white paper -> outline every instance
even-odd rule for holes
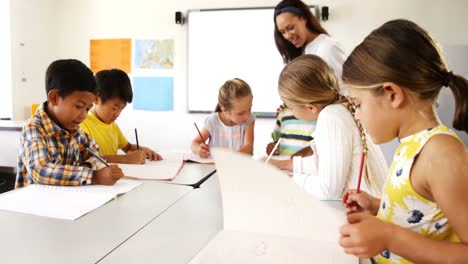
[[[213,158],[212,157],[206,158],[201,158],[198,154],[188,153],[183,153],[183,160],[187,161],[196,162],[194,163],[209,164],[214,164],[215,162]]]
[[[253,160],[249,156],[218,149],[213,149],[221,191],[224,221],[224,230],[195,258],[193,263],[236,263],[236,261],[226,262],[235,259],[239,263],[284,263],[288,260],[297,260],[300,264],[307,260],[311,263],[358,263],[358,258],[347,256],[338,245],[339,229],[346,221],[344,209],[339,202],[324,202],[306,193],[298,186],[292,180],[287,174],[267,164]],[[279,252],[271,252],[270,257],[255,258],[255,254],[259,241],[263,241],[265,247]],[[310,248],[299,246],[305,242]]]
[[[63,186],[63,188],[71,188],[82,191],[95,192],[101,192],[110,193],[114,195],[114,196],[117,195],[126,193],[133,189],[142,184],[142,182],[133,180],[125,179],[120,179],[120,180],[115,183],[115,184],[110,186],[106,185],[91,185],[72,187],[67,187]]]
[[[127,192],[141,184],[141,182],[126,180],[122,179],[112,186],[95,185],[83,186],[57,186],[36,184],[32,184],[0,195],[0,210],[4,210],[9,211],[69,220],[74,220],[90,212],[106,203],[118,195]]]
[[[76,191],[72,191],[68,188],[35,184],[30,184],[28,186],[5,193],[0,196],[0,209],[10,211],[36,215],[69,220],[74,220],[104,204],[116,196],[115,194],[109,193],[88,192]]]
[[[168,158],[158,161],[148,161],[144,164],[119,164],[119,166],[122,170],[125,176],[138,179],[155,180],[170,180],[176,177],[177,174],[183,165],[183,160],[180,158]]]

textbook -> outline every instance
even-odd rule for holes
[[[340,226],[346,223],[346,213],[340,202],[324,202],[303,191],[300,187],[296,185],[288,175],[270,165],[254,160],[250,156],[219,149],[212,149],[212,153],[215,159],[221,192],[223,211],[223,229],[191,260],[190,264],[241,263],[257,264],[294,263],[351,263],[356,264],[360,262],[357,257],[346,255],[338,244]]]
[[[120,164],[118,165],[122,170],[124,174],[127,178],[133,179],[150,180],[158,180],[169,181],[175,178],[184,165],[183,159],[175,157],[169,157],[162,160],[156,161],[148,161],[144,164]]]
[[[98,185],[76,186],[57,186],[51,185],[33,184],[1,194],[0,195],[0,210],[4,210],[9,211],[35,215],[68,220],[75,220],[101,206],[121,194],[128,192],[141,184],[141,182],[122,179],[112,186]]]

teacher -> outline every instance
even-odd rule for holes
[[[342,66],[346,58],[345,53],[339,44],[332,38],[328,35],[327,31],[323,28],[318,20],[311,12],[309,7],[300,0],[283,0],[275,7],[274,16],[275,29],[274,33],[274,37],[277,48],[281,55],[285,64],[304,54],[313,54],[319,56],[333,68],[337,76],[341,81]]]

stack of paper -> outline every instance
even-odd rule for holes
[[[74,220],[94,210],[120,194],[126,193],[141,184],[141,182],[122,179],[112,186],[96,185],[69,187],[65,186],[57,186],[36,184],[32,184],[0,195],[0,210],[4,210],[29,214],[69,220]]]
[[[344,254],[338,243],[340,226],[345,223],[345,211],[338,202],[324,202],[306,193],[295,184],[289,176],[274,168],[259,161],[252,160],[250,156],[245,156],[238,153],[232,153],[225,150],[213,149],[212,153],[215,159],[221,190],[224,221],[224,228],[190,263],[269,263],[358,263],[358,258]]]

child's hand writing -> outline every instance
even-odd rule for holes
[[[145,152],[146,157],[150,160],[162,160],[162,158],[159,154],[152,150],[146,147],[141,147],[140,149]]]
[[[268,144],[266,148],[266,154],[269,155],[270,155],[271,152],[276,144],[276,142],[272,142]],[[277,148],[273,154],[274,155],[279,155],[279,148]]]
[[[146,159],[146,153],[142,150],[138,150],[136,151],[129,151],[126,155],[126,162],[130,164],[144,164]]]
[[[354,255],[361,258],[366,258],[374,256],[387,249],[389,238],[392,234],[394,225],[386,223],[367,213],[355,213],[347,215],[348,224],[346,224],[340,228],[341,239],[339,239],[339,243],[344,249],[345,253]]]
[[[363,212],[367,212],[376,215],[380,204],[380,200],[371,196],[365,192],[361,192],[357,193],[357,190],[353,189],[351,190],[346,190],[342,197],[342,202],[345,207],[348,211],[348,213]]]
[[[105,167],[99,170],[96,170],[93,174],[92,181],[91,179],[92,184],[101,185],[111,185],[115,184],[118,180],[124,176],[124,175],[121,169],[117,165],[113,164],[112,163],[109,167]]]
[[[199,146],[198,153],[201,158],[208,158],[210,156],[209,147],[208,145],[202,142]]]

